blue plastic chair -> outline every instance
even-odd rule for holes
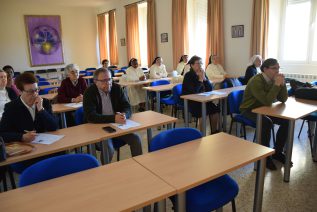
[[[240,86],[244,85],[236,78],[229,78],[225,79],[221,84],[221,87],[222,89],[227,88],[239,86]]]
[[[245,76],[242,76],[238,77],[239,82],[240,81],[242,85],[246,85],[245,80]]]
[[[121,73],[126,74],[126,71],[123,69],[120,69],[112,71],[115,73],[113,74]]]
[[[41,81],[47,81],[47,79],[45,78],[39,77],[41,78],[38,78],[39,83]]]
[[[125,66],[121,67],[122,70],[126,70],[128,67],[129,66]]]
[[[19,186],[22,187],[26,186],[51,179],[78,172],[89,169],[94,168],[99,166],[99,163],[96,158],[88,154],[69,154],[67,155],[63,155],[50,158],[39,162],[25,169],[20,177]]]
[[[179,85],[175,85],[172,90],[172,95],[168,97],[164,98],[161,99],[161,103],[167,105],[172,105],[172,109],[171,116],[177,117],[178,108],[183,109],[183,102],[180,97],[182,94],[182,84],[177,84]],[[174,128],[175,126],[176,122],[175,124],[174,122]]]
[[[41,86],[50,85],[50,83],[46,81],[39,81],[38,84],[38,86]]]
[[[95,71],[97,69],[95,68],[86,68],[85,71]]]
[[[226,204],[232,202],[233,211],[235,211],[235,203],[234,199],[239,192],[239,188],[236,182],[228,175],[224,175],[216,179],[203,184],[191,189],[186,192],[186,212],[198,212],[211,211],[220,208]],[[198,130],[191,128],[177,128],[162,132],[154,137],[151,141],[149,150],[150,152],[155,151],[176,145],[197,139],[202,138],[201,134]]]
[[[155,82],[150,83],[150,86],[153,86],[166,85],[171,83],[167,80],[156,80],[158,81],[153,81]],[[151,100],[152,104],[152,111],[154,111],[154,104],[156,97],[156,92],[150,92],[150,97],[152,101]],[[160,92],[160,100],[162,100],[162,99],[167,97],[172,93],[169,91],[164,91]]]
[[[127,144],[123,141],[117,138],[113,138],[112,141],[113,139],[113,146],[117,153],[117,161],[121,160],[120,159],[120,147],[124,146],[125,145]],[[75,124],[78,125],[82,124],[84,123],[84,119],[83,114],[84,114],[83,107],[81,107],[75,111]]]
[[[244,90],[237,90],[239,91],[234,91],[229,94],[228,99],[228,104],[229,112],[231,117],[231,121],[229,133],[230,135],[232,130],[233,124],[234,122],[239,123],[241,124],[243,129],[244,138],[246,141],[246,126],[249,126],[255,129],[256,129],[256,123],[253,121],[240,114],[240,106],[243,98]],[[275,136],[274,127],[272,127],[273,142],[275,146]],[[236,128],[236,136],[237,134],[237,126]],[[256,135],[255,133],[253,141],[254,140]]]
[[[78,73],[81,74],[82,74],[86,75],[87,73],[87,71],[86,70],[82,70]]]

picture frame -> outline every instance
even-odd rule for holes
[[[123,39],[120,39],[121,46],[126,46],[126,43],[125,38],[121,38]]]
[[[161,43],[169,42],[168,41],[168,33],[161,33]]]
[[[231,27],[231,30],[232,38],[235,38],[244,37],[244,25],[235,25]]]
[[[25,26],[26,30],[28,47],[29,52],[30,66],[33,67],[38,66],[42,66],[59,65],[64,64],[64,60],[62,40],[61,17],[58,15],[24,15]]]

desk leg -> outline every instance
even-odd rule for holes
[[[185,212],[186,210],[186,192],[181,193],[177,194],[176,199],[177,197],[176,202],[175,211],[178,212]]]
[[[62,129],[63,128],[67,128],[66,120],[66,116],[64,111],[63,113],[61,113]]]
[[[257,169],[256,178],[255,189],[254,202],[253,211],[256,212],[260,212],[262,209],[263,191],[264,186],[264,182],[266,166],[266,158],[262,159],[257,162]]]
[[[147,134],[148,146],[148,153],[149,151],[150,143],[152,139],[152,128],[148,128],[147,130]]]
[[[96,151],[95,144],[89,144],[88,147],[88,152],[89,154],[94,156],[95,158],[96,156]]]
[[[158,90],[156,93],[156,98],[157,108],[156,109],[159,114],[160,112],[160,93]]]
[[[202,102],[202,124],[201,122],[202,128],[202,132],[203,136],[206,136],[206,103],[204,102]]]
[[[166,200],[164,199],[158,202],[158,212],[165,212],[166,210]]]
[[[286,159],[284,167],[284,180],[285,182],[289,182],[290,178],[291,161],[292,155],[293,142],[294,132],[295,120],[289,120],[288,135],[288,137],[286,149]]]
[[[224,99],[223,100],[223,110],[224,108],[223,113],[223,132],[226,132],[227,122],[227,98],[226,98]]]
[[[145,104],[146,110],[149,110],[149,92],[150,91],[146,90],[146,95]]]
[[[317,124],[316,122],[314,123],[315,129],[313,144],[313,151],[312,153],[313,157],[313,161],[316,162],[317,162]]]
[[[222,125],[223,117],[224,116],[223,113],[224,113],[223,108],[223,101],[221,98],[219,101],[220,112],[219,123],[218,122],[219,126],[219,131],[223,131],[223,123]]]
[[[105,141],[101,141],[101,161],[102,165],[105,165],[110,163],[109,158],[108,140],[103,140]]]
[[[186,99],[184,99],[184,114],[185,118],[184,116],[185,120],[185,127],[189,127],[189,122],[188,117],[189,119],[188,112],[188,100]]]
[[[262,143],[261,139],[262,129],[262,116],[261,114],[257,114],[256,127],[256,141],[254,141],[258,144],[261,144]],[[254,165],[254,169],[255,171],[257,167],[257,163],[255,161]]]
[[[172,129],[172,124],[167,124],[167,130]]]

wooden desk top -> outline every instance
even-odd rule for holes
[[[92,74],[91,76],[84,76],[81,78],[86,79],[92,79],[93,78]]]
[[[39,86],[40,89],[51,88],[60,87],[61,83],[58,83],[56,84],[47,85]]]
[[[33,144],[36,148],[31,152],[27,154],[18,156],[10,157],[5,161],[0,163],[0,166],[2,166],[26,160],[67,150],[83,146],[90,144],[96,143],[103,140],[116,137],[149,128],[173,123],[177,121],[177,118],[172,117],[152,111],[147,111],[143,112],[132,114],[131,120],[140,123],[140,126],[130,128],[126,130],[122,130],[113,126],[109,124],[95,124],[89,123],[67,128],[65,128],[49,133],[59,135],[65,135],[62,139],[50,145],[38,144]],[[101,128],[106,126],[110,126],[116,129],[116,132],[112,133],[107,133]]]
[[[57,93],[50,93],[48,94],[40,95],[40,97],[45,98],[49,100],[53,100],[57,95]]]
[[[141,85],[148,84],[155,81],[162,80],[166,80],[170,81],[173,79],[170,77],[166,77],[168,78],[154,79],[149,79],[144,81],[130,82],[120,82],[118,83],[119,85],[124,87],[129,86]]]
[[[125,74],[122,72],[117,73],[113,74],[117,77],[120,76],[120,77]]]
[[[216,92],[221,92],[224,94],[218,95],[219,94],[214,94],[206,96],[201,95],[197,94],[193,94],[185,95],[181,96],[181,98],[193,101],[200,102],[207,102],[215,100],[222,99],[226,98],[232,91],[241,90],[245,90],[246,86],[235,86],[237,87],[233,87],[224,89],[212,90]]]
[[[155,91],[153,92],[160,91],[165,91],[172,90],[174,86],[179,85],[177,84],[182,84],[180,83],[174,83],[176,84],[171,84],[156,86],[143,87],[143,89],[150,91]]]
[[[57,178],[6,192],[0,194],[0,211],[6,212],[43,211],[51,212],[62,211],[132,211],[140,208],[168,197],[177,193],[176,190],[146,169],[137,163],[132,158],[118,162],[112,163],[108,165]]]
[[[266,157],[273,154],[274,150],[242,139],[225,133],[218,133],[193,141],[174,146],[154,152],[132,158],[154,173],[166,182],[176,188],[178,193],[183,192],[194,187],[214,179],[218,177],[240,168],[250,163]]]
[[[78,108],[66,106],[65,107],[65,103],[60,103],[56,104],[52,104],[52,109],[53,113],[62,113],[66,112],[73,111],[77,110]]]
[[[291,120],[296,120],[306,116],[311,113],[317,111],[317,101],[309,100],[298,99],[292,98],[288,98],[288,99],[285,103],[277,102],[272,104],[272,106],[263,106],[252,110],[252,112],[264,115],[267,115],[280,118]]]

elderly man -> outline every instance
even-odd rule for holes
[[[107,69],[101,68],[94,72],[94,84],[87,89],[84,94],[83,106],[84,110],[84,120],[91,123],[115,123],[124,124],[127,118],[131,117],[131,107],[126,95],[120,86],[116,84],[112,83],[111,73]],[[114,139],[119,139],[127,143],[130,147],[132,156],[136,156],[142,154],[142,150],[141,141],[140,137],[136,134],[128,134]],[[108,144],[109,152],[109,161],[111,161],[114,151],[112,140],[109,140]]]
[[[285,102],[288,97],[287,88],[286,88],[284,75],[280,74],[279,71],[280,67],[278,61],[271,58],[264,61],[261,67],[262,73],[257,75],[250,79],[248,83],[244,93],[243,100],[240,106],[240,110],[242,115],[256,122],[256,114],[252,113],[252,109],[262,106],[269,106],[276,101]],[[288,133],[288,124],[289,124],[287,120],[274,117],[263,116],[262,121],[262,133],[261,138],[262,144],[269,147],[271,135],[270,131],[274,124],[278,124],[280,126],[277,132],[276,139],[275,153],[272,157],[277,160],[284,164],[285,162],[285,156],[283,153],[283,149],[286,142],[287,137]],[[271,158],[268,158],[266,166],[271,170],[276,170],[276,167]]]

